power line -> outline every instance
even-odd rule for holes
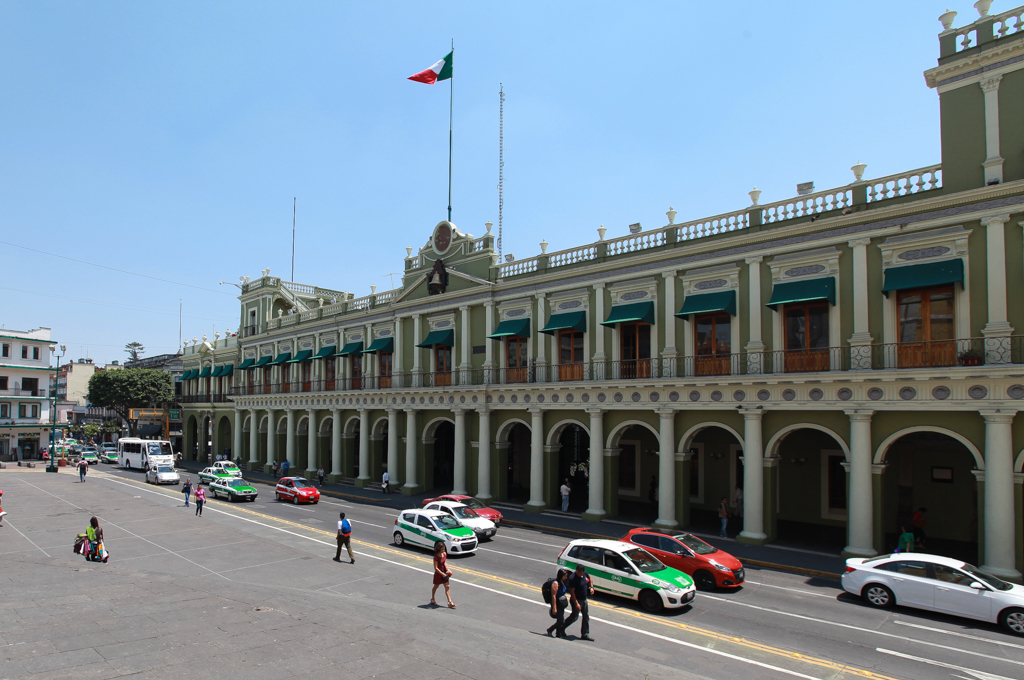
[[[0,241],[2,244],[22,249],[79,263],[139,277],[205,291],[234,296],[230,293],[221,290],[209,289],[194,285],[165,279],[120,269],[100,264],[85,261],[24,246],[3,241]]]

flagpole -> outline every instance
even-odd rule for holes
[[[452,69],[452,76],[450,79],[450,118],[449,141],[449,161],[448,194],[448,221],[451,222],[451,202],[452,164],[452,142],[453,136],[452,132],[453,110],[454,73]],[[452,61],[454,61],[454,41],[452,38]]]

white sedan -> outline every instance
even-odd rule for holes
[[[462,526],[472,529],[478,540],[485,538],[490,538],[495,535],[497,528],[493,522],[479,515],[465,504],[453,501],[435,501],[426,505],[424,509],[443,512],[453,518]]]
[[[165,465],[158,465],[157,467],[148,469],[146,473],[146,480],[148,483],[163,484],[172,484],[176,485],[180,483],[180,477],[178,473],[173,467]]]
[[[1024,636],[1024,586],[1012,584],[986,573],[967,563],[942,556],[911,552],[907,553],[848,559],[841,582],[845,590],[864,599],[868,604],[880,608],[888,608],[896,604],[979,620],[998,623],[1012,633]]]

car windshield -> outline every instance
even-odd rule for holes
[[[467,507],[453,507],[452,510],[458,518],[473,518],[478,517],[477,513],[473,510]]]
[[[299,489],[308,488],[316,488],[304,480],[296,479],[294,482],[294,487]]]
[[[998,590],[1003,591],[1009,590],[1012,588],[1011,584],[989,574],[983,572],[974,566],[969,564],[964,564],[962,569],[977,579]]]
[[[487,507],[482,502],[475,498],[466,498],[459,501],[470,508],[474,510],[481,509]]]
[[[157,470],[159,474],[160,473],[172,473],[174,472],[173,468],[172,468],[168,466],[158,466]]]
[[[232,462],[227,462],[222,464],[222,466],[226,469],[238,469],[236,465]]]
[[[445,515],[432,518],[435,524],[442,530],[460,528],[458,522],[453,518],[446,515]]]
[[[718,549],[710,545],[698,538],[688,533],[674,532],[671,535],[696,554],[701,555],[708,555],[718,552]]]
[[[652,573],[666,569],[665,565],[653,556],[642,549],[630,549],[623,554],[643,573]]]
[[[172,450],[170,444],[167,442],[147,442],[147,451],[149,455],[172,455]]]
[[[236,478],[231,480],[227,482],[228,485],[235,488],[248,486],[247,482],[241,479]]]

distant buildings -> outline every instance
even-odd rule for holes
[[[51,347],[51,328],[38,328],[28,331],[0,330],[0,460],[16,460],[40,457],[40,445],[48,441],[50,417],[48,384],[55,369],[50,367]]]

